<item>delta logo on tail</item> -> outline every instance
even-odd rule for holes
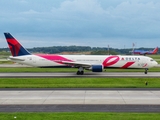
[[[84,74],[84,70],[89,70],[93,72],[103,72],[104,69],[115,68],[123,69],[134,68],[144,69],[145,70],[145,74],[147,74],[148,68],[150,68],[156,66],[158,63],[154,60],[152,58],[145,56],[141,56],[125,55],[67,55],[47,54],[32,54],[25,49],[20,43],[20,42],[13,37],[10,33],[4,33],[6,39],[12,55],[8,59],[14,62],[20,63],[21,64],[30,65],[30,66],[43,68],[44,67],[48,67],[53,68],[51,67],[57,68],[61,67],[62,68],[71,67],[78,68],[77,75],[82,75]],[[157,51],[155,50],[152,52],[154,53]]]
[[[16,56],[29,55],[30,53],[26,50],[24,48],[12,35],[8,33],[4,33],[5,36],[9,47],[11,52],[12,56]]]
[[[158,47],[155,48],[155,49],[151,51],[139,50],[133,50],[132,54],[133,53],[134,54],[145,55],[150,54],[148,55],[157,54],[158,51]]]

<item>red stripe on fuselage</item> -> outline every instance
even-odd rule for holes
[[[145,63],[143,67],[145,67],[149,64],[146,63],[146,65]]]
[[[127,62],[124,66],[120,67],[124,69],[129,67],[136,62]]]

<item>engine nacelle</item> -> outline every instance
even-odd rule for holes
[[[89,69],[93,71],[91,72],[102,72],[103,70],[103,66],[101,65],[91,65],[93,66]]]

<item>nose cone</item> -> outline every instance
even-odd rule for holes
[[[158,65],[159,64],[155,61],[154,63],[154,67],[157,67]]]
[[[159,64],[155,61],[152,61],[151,65],[152,63],[152,67],[156,67],[160,66],[160,65],[157,65]]]

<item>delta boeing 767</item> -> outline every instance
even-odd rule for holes
[[[29,65],[35,67],[73,67],[78,68],[77,75],[83,75],[84,73],[84,69],[89,70],[90,70],[93,72],[101,72],[105,69],[110,68],[119,68],[123,69],[132,68],[140,68],[145,70],[145,74],[147,74],[148,69],[157,65],[157,62],[151,58],[146,56],[134,56],[114,55],[68,55],[48,54],[32,54],[27,50],[9,33],[4,33],[5,36],[12,55],[12,56],[9,57],[10,60],[21,64]]]

